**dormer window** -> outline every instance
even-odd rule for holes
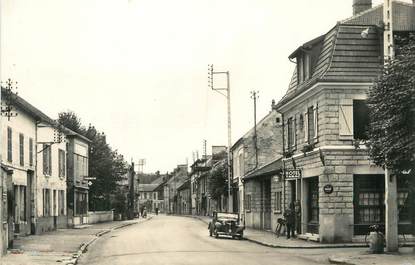
[[[310,55],[306,53],[301,53],[297,58],[297,67],[298,79],[299,83],[301,83],[309,79],[310,77]]]

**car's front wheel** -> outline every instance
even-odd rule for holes
[[[218,232],[216,228],[215,227],[214,232],[215,238],[218,238],[219,234],[218,236]]]

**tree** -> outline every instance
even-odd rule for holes
[[[226,159],[222,159],[217,162],[208,173],[208,189],[211,196],[214,200],[219,201],[222,195],[227,195],[228,180],[227,175],[227,169],[228,165]]]
[[[405,37],[398,38],[396,42],[396,56],[394,60],[385,65],[382,75],[369,92],[369,99],[368,99],[370,118],[369,134],[370,142],[370,154],[375,163],[380,166],[385,166],[390,169],[395,174],[399,174],[404,171],[409,172],[414,176],[415,172],[415,35],[411,34]]]
[[[77,115],[75,112],[68,110],[70,111],[64,112],[60,112],[58,115],[58,122],[63,125],[67,128],[73,131],[82,135],[86,134],[85,133],[85,127],[82,126],[81,120]]]
[[[126,174],[128,170],[128,166],[122,155],[115,150],[113,150],[107,142],[105,134],[103,132],[99,132],[94,126],[90,125],[87,130],[82,124],[81,120],[74,112],[71,111],[59,113],[59,122],[66,127],[86,137],[91,140],[89,147],[89,176],[97,178],[92,183],[89,190],[89,201],[90,209],[95,210],[109,210],[111,207],[111,201],[117,192],[117,183],[121,178],[122,175]]]
[[[368,99],[370,120],[369,131],[370,156],[377,165],[387,168],[403,182],[405,186],[409,188],[409,192],[403,207],[407,207],[409,211],[412,223],[415,223],[415,187],[414,185],[415,181],[415,34],[410,34],[405,37],[398,38],[395,44],[396,50],[396,57],[385,65],[382,75],[370,90]]]

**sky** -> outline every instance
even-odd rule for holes
[[[86,126],[90,123],[106,134],[108,143],[128,160],[146,159],[145,172],[171,171],[179,164],[192,163],[195,151],[202,155],[203,140],[207,140],[207,153],[211,151],[211,145],[227,145],[227,125],[226,98],[208,88],[208,64],[214,64],[214,71],[230,71],[232,133],[232,144],[253,126],[253,103],[249,91],[258,90],[257,119],[264,117],[271,109],[271,99],[280,100],[287,88],[295,65],[288,60],[288,55],[304,43],[329,31],[337,22],[352,15],[352,0],[297,0],[293,1],[259,0],[142,0],[1,0],[1,38],[0,77],[3,81],[10,78],[18,82],[18,94],[51,117],[56,119],[59,112],[70,110],[75,112]],[[375,6],[382,0],[373,0]]]

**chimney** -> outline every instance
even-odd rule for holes
[[[356,15],[362,12],[372,8],[372,0],[353,0],[353,15]]]

